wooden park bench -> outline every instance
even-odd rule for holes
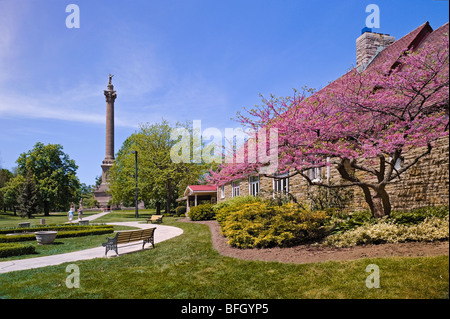
[[[109,250],[114,250],[119,257],[117,244],[122,244],[134,242],[142,240],[143,241],[142,246],[143,250],[146,243],[151,243],[154,249],[154,233],[156,227],[152,228],[137,230],[117,232],[115,237],[111,238],[107,237],[108,241],[102,244],[105,248],[105,257]]]
[[[163,215],[152,215],[151,217],[146,219],[147,223],[150,221],[152,223],[162,223]]]

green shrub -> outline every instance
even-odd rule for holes
[[[287,204],[280,206],[271,206],[261,201],[257,201],[252,203],[240,205],[238,210],[233,211],[229,210],[226,215],[221,216],[222,218],[221,226],[222,232],[228,239],[228,243],[232,246],[243,248],[285,247],[320,238],[324,235],[324,229],[323,225],[328,217],[324,212],[306,210],[301,205],[293,204]]]
[[[343,216],[342,215],[334,217],[331,221],[333,224],[333,233],[340,233],[348,231],[364,225],[371,224],[375,223],[376,221],[373,217],[371,211],[356,211],[358,212],[348,213]]]
[[[27,244],[0,244],[0,258],[5,257],[15,256],[35,253],[35,247],[31,245]]]
[[[423,222],[427,218],[432,217],[436,217],[443,218],[449,214],[449,206],[436,206],[434,207],[426,207],[415,209],[411,211],[407,212],[393,211],[390,218],[391,218],[398,224],[408,225],[412,225],[417,224]]]
[[[75,226],[65,227],[57,228],[59,227],[51,228],[46,228],[46,230],[54,230],[58,231],[56,238],[61,238],[76,237],[92,235],[98,235],[111,233],[115,232],[113,226],[107,225],[99,225],[97,226]],[[35,234],[23,234],[17,233],[17,235],[0,235],[0,243],[6,243],[28,241],[35,240]],[[36,231],[37,228],[33,228],[32,231]]]
[[[210,220],[215,219],[215,213],[213,209],[211,204],[203,204],[195,207],[190,208],[188,215],[191,219],[191,220],[195,221]]]
[[[62,225],[48,225],[42,226],[40,225],[32,226],[28,228],[22,228],[16,227],[4,228],[0,229],[0,234],[17,233],[19,234],[25,232],[47,231],[51,230],[52,231],[70,231],[81,230],[105,228],[109,228],[113,229],[114,225],[105,225],[103,224],[82,226],[77,224],[64,224]]]
[[[181,216],[181,215],[185,214],[187,209],[186,206],[178,206],[175,211],[177,216]]]
[[[445,240],[449,239],[449,217],[448,215],[443,218],[432,216],[417,224],[409,225],[397,224],[391,219],[382,219],[373,224],[364,225],[343,233],[329,236],[323,241],[322,245],[341,247],[347,247],[368,244],[395,243],[413,241],[428,241]]]
[[[261,198],[248,195],[249,196],[238,196],[218,203],[212,206],[215,212],[216,220],[221,224],[228,214],[232,213],[240,209],[243,205],[251,203],[262,202]]]

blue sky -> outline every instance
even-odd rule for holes
[[[66,152],[79,165],[78,174],[80,181],[90,185],[101,172],[100,164],[105,155],[105,100],[103,94],[108,81],[108,73],[114,74],[113,83],[118,95],[115,107],[115,152],[119,149],[126,138],[138,129],[139,123],[158,122],[163,118],[170,121],[202,120],[202,128],[216,127],[222,130],[239,126],[231,119],[240,109],[261,103],[259,94],[285,96],[292,94],[292,89],[307,86],[320,89],[355,65],[355,41],[365,24],[367,4],[375,3],[380,7],[380,28],[373,31],[390,34],[398,39],[426,21],[435,29],[448,21],[449,1],[424,0],[412,1],[393,0],[389,1],[342,0],[338,1],[268,0],[120,0],[0,0],[0,167],[11,169],[20,153],[30,150],[36,142],[61,144]],[[78,4],[80,11],[80,28],[67,29],[65,7],[71,3]]]

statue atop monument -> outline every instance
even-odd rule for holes
[[[115,75],[109,74],[109,75],[109,84],[112,84],[112,77]]]

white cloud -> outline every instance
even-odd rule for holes
[[[136,128],[140,123],[160,121],[163,117],[172,122],[205,118],[210,117],[212,110],[226,111],[227,94],[212,81],[200,73],[188,73],[189,68],[183,73],[174,67],[170,56],[166,55],[156,41],[147,41],[137,36],[124,26],[122,32],[114,34],[115,41],[105,41],[107,56],[93,56],[89,63],[96,66],[92,72],[76,76],[84,78],[67,86],[68,79],[53,74],[40,74],[38,78],[29,78],[37,75],[21,66],[16,57],[28,54],[20,45],[21,22],[29,17],[30,13],[24,14],[20,5],[13,5],[0,1],[0,37],[0,118],[20,118],[53,119],[105,125],[105,100],[103,95],[107,82],[107,72],[114,73],[113,83],[118,94],[115,111],[115,125]],[[22,88],[20,81],[13,81],[19,84],[12,88],[11,79],[16,79],[19,74],[25,77],[27,82]],[[105,72],[103,83],[98,83],[98,72]]]
[[[105,125],[105,102],[101,103],[102,107],[97,107],[95,103],[103,97],[99,96],[93,100],[94,94],[84,94],[80,92],[80,95],[75,98],[69,98],[74,96],[71,91],[59,95],[45,96],[21,96],[13,94],[0,93],[1,98],[0,103],[0,117],[5,118],[42,118],[98,124]],[[136,127],[134,123],[116,119],[116,125],[122,126]]]

